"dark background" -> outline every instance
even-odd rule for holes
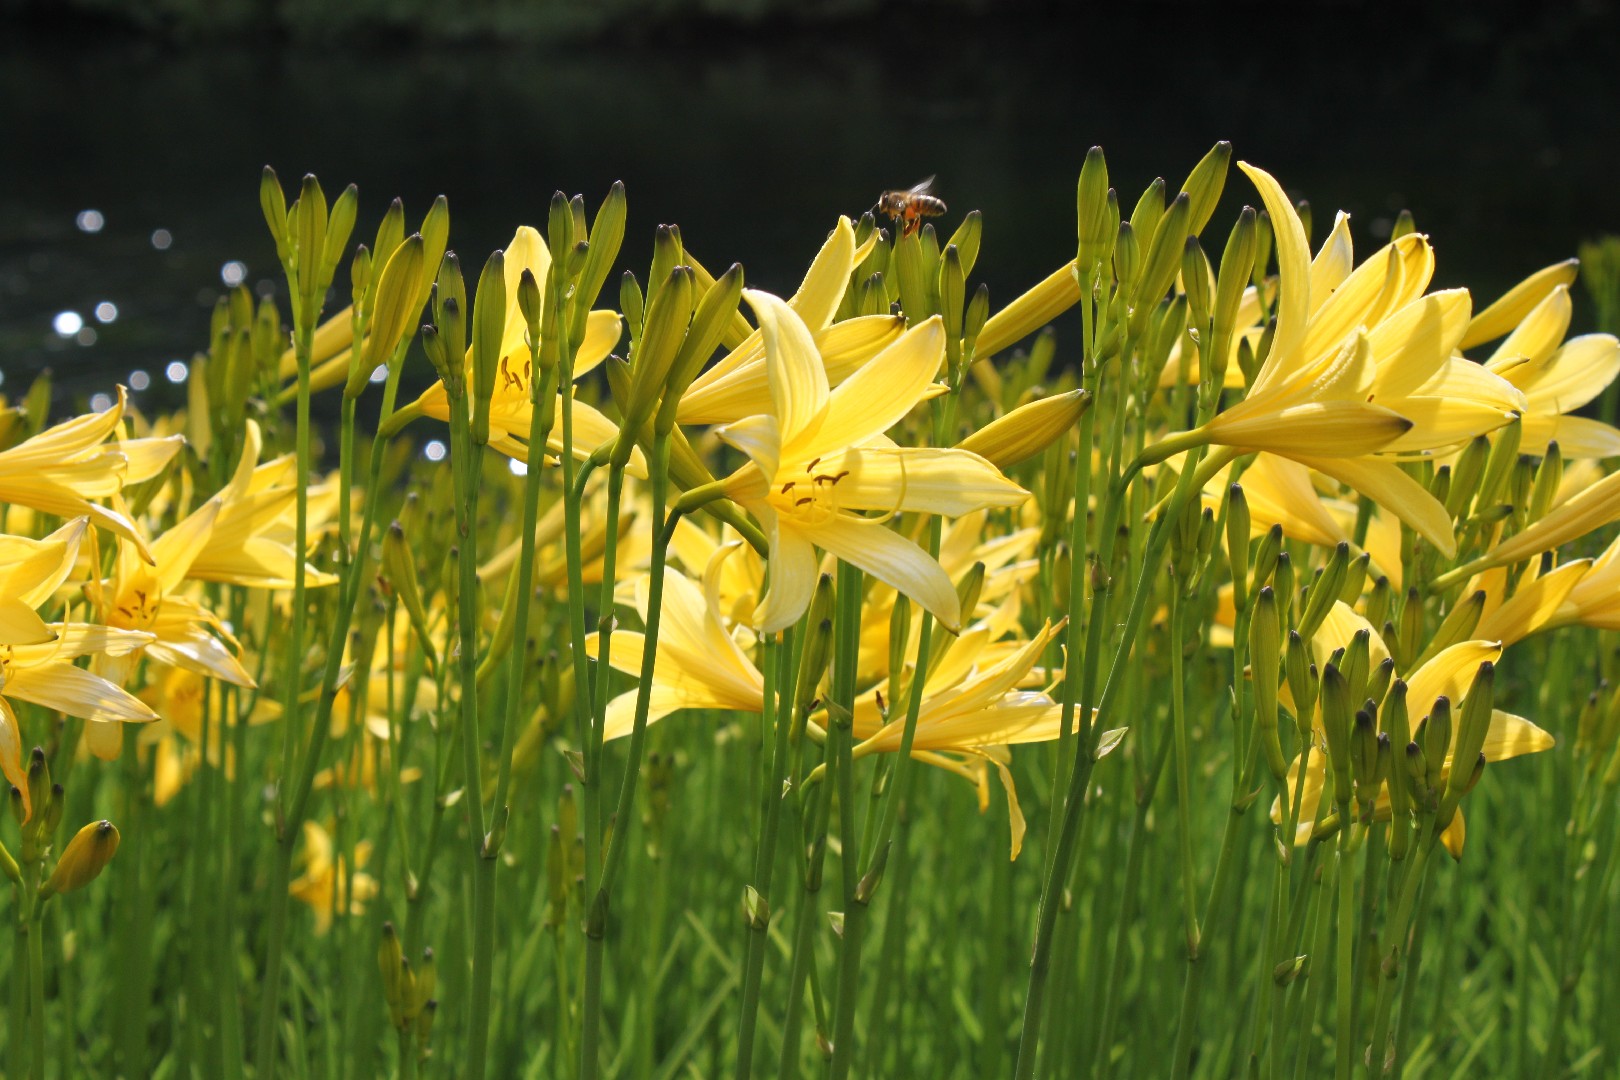
[[[1358,252],[1367,253],[1406,207],[1437,246],[1439,285],[1469,284],[1480,307],[1524,273],[1573,253],[1579,241],[1620,229],[1620,20],[1611,2],[1552,6],[1526,17],[1515,8],[1338,4],[1319,8],[1159,6],[1092,12],[1054,4],[842,4],[616,3],[570,21],[557,5],[532,5],[545,18],[500,24],[518,5],[439,5],[486,16],[445,24],[404,19],[415,0],[359,5],[336,27],[296,4],[141,5],[87,1],[0,6],[0,393],[18,394],[32,373],[49,365],[58,377],[58,408],[144,368],[154,382],[137,400],[162,406],[179,395],[158,373],[203,345],[223,263],[240,259],[253,286],[273,287],[279,273],[257,203],[258,170],[270,162],[289,187],[314,170],[332,195],[352,180],[362,193],[357,239],[369,240],[389,199],[402,195],[414,225],[436,193],[450,197],[453,245],[474,268],[521,223],[542,225],[552,190],[583,192],[592,210],[613,180],[625,180],[631,201],[625,265],[644,270],[656,223],[679,223],[689,249],[712,268],[743,261],[750,284],[789,293],[838,213],[860,214],[882,190],[935,174],[954,221],[975,207],[987,218],[978,275],[998,306],[1073,255],[1074,182],[1087,147],[1102,144],[1127,211],[1146,182],[1162,174],[1174,190],[1202,153],[1220,137],[1314,205],[1318,239],[1339,207],[1351,212]],[[1256,196],[1235,169],[1205,245],[1216,254],[1236,209]],[[97,333],[90,346],[60,337],[51,326],[60,311],[77,311]],[[100,210],[106,225],[92,235],[74,225],[82,210]],[[119,308],[114,323],[96,324],[91,311],[105,299]],[[160,227],[174,238],[167,252],[150,243]]]

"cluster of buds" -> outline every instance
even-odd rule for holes
[[[65,806],[64,792],[61,785],[52,781],[44,750],[35,746],[30,758],[25,789],[12,785],[9,792],[11,810],[21,832],[21,866],[0,846],[0,864],[15,883],[23,884],[25,868],[34,882],[43,876],[43,865],[50,859]],[[37,887],[36,898],[41,902],[56,894],[72,891],[93,881],[114,856],[120,841],[118,830],[109,820],[89,823],[76,833],[58,858],[52,871]]]
[[[420,1056],[425,1059],[428,1055],[430,1034],[438,1003],[434,995],[436,990],[436,964],[432,948],[424,949],[420,965],[414,967],[403,954],[402,945],[392,923],[385,921],[378,956],[386,1003],[393,1028],[407,1037],[414,1034]]]

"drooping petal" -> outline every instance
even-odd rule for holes
[[[764,633],[777,633],[794,624],[808,608],[818,579],[818,561],[812,543],[794,529],[782,522],[777,514],[765,507],[754,512],[762,518],[769,544],[770,584],[755,613],[756,627]]]
[[[960,631],[960,606],[955,587],[938,563],[914,543],[881,524],[834,514],[831,519],[816,526],[813,539],[824,549],[906,595],[930,612],[952,634]],[[773,571],[771,591],[776,592],[778,579]],[[807,605],[810,589],[805,589],[805,601]],[[785,622],[774,629],[785,628]]]
[[[52,662],[12,671],[4,687],[5,696],[27,701],[73,716],[91,720],[146,722],[159,718],[146,704],[123,689],[90,672],[67,663]]]
[[[1295,457],[1302,463],[1345,484],[1358,493],[1370,498],[1410,526],[1449,558],[1455,556],[1455,540],[1450,516],[1435,497],[1393,463],[1365,458],[1336,457],[1332,458]]]

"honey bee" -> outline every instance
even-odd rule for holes
[[[947,211],[946,203],[932,193],[935,177],[931,176],[908,189],[884,191],[873,208],[873,213],[886,215],[896,222],[903,222],[902,237],[910,236],[920,227],[923,218],[939,216]]]

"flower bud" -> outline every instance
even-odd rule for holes
[[[1338,601],[1350,561],[1348,544],[1340,541],[1307,590],[1305,605],[1299,624],[1300,631],[1307,639],[1314,636],[1334,604]]]
[[[1494,663],[1487,661],[1480,665],[1463,701],[1452,757],[1453,765],[1449,777],[1446,794],[1448,803],[1460,800],[1470,785],[1467,764],[1481,754],[1490,725],[1494,707]]]
[[[679,402],[719,345],[731,319],[736,316],[744,284],[743,267],[736,263],[706,288],[697,302],[688,327],[670,367],[655,426],[660,433],[673,431]]]
[[[798,732],[805,716],[809,712],[816,689],[826,672],[830,657],[834,595],[831,575],[823,574],[819,578],[805,619],[802,651],[794,700],[794,732]]]
[[[260,196],[261,208],[274,241],[279,261],[286,267],[289,263],[291,252],[291,240],[285,196],[277,175],[271,166],[266,165],[261,173]]]
[[[1285,663],[1285,673],[1293,703],[1297,725],[1303,738],[1310,738],[1313,714],[1319,689],[1319,678],[1315,667],[1310,658],[1310,650],[1296,630],[1290,630],[1288,634]]]
[[[1132,319],[1132,332],[1139,333],[1158,300],[1167,293],[1182,264],[1183,249],[1187,240],[1190,209],[1188,196],[1184,193],[1177,196],[1155,230],[1145,261],[1142,277],[1134,293],[1137,306]]]
[[[1113,252],[1113,273],[1123,289],[1128,291],[1132,289],[1139,278],[1143,263],[1140,242],[1134,228],[1129,221],[1120,223],[1119,230]]]
[[[76,833],[60,856],[50,877],[40,891],[43,897],[80,888],[95,879],[116,853],[120,840],[118,829],[109,821],[103,820],[85,826]]]
[[[1444,498],[1447,511],[1454,520],[1462,520],[1467,517],[1484,473],[1486,461],[1490,453],[1491,441],[1482,434],[1472,439],[1458,455],[1452,468],[1450,487]]]
[[[1077,198],[1078,247],[1077,266],[1083,276],[1088,276],[1102,260],[1104,247],[1110,238],[1106,232],[1108,227],[1107,194],[1110,189],[1104,152],[1100,146],[1093,146],[1087,153],[1079,178]]]
[[[413,234],[409,239],[400,244],[388,259],[378,280],[370,314],[370,321],[358,364],[352,365],[344,393],[351,399],[359,396],[374,370],[381,365],[391,365],[405,336],[416,323],[420,312],[417,295],[424,266],[424,243],[420,234]]]
[[[1042,452],[1067,434],[1093,402],[1089,391],[1078,389],[1069,392],[1037,399],[1021,406],[970,434],[956,445],[956,449],[977,453],[1002,470],[1006,470]]]
[[[1496,504],[1508,491],[1512,471],[1518,460],[1522,429],[1522,422],[1516,417],[1513,421],[1496,431],[1479,486],[1475,507],[1476,514]]]
[[[1191,235],[1200,234],[1212,216],[1221,196],[1228,173],[1232,150],[1230,142],[1223,140],[1217,142],[1195,166],[1182,186],[1182,192],[1189,196],[1190,208],[1188,230]]]
[[[1271,580],[1276,568],[1284,540],[1282,525],[1274,523],[1258,543],[1253,560],[1253,587],[1258,588],[1266,584]],[[1279,599],[1281,608],[1288,599],[1287,593],[1283,592]]]
[[[1254,690],[1256,723],[1268,766],[1279,783],[1286,780],[1287,768],[1278,737],[1278,697],[1281,633],[1273,589],[1268,586],[1262,588],[1257,595],[1250,630],[1250,663]]]
[[[1429,714],[1422,723],[1423,748],[1426,765],[1425,784],[1430,791],[1438,792],[1451,743],[1452,732],[1451,709],[1449,698],[1440,695],[1436,700]]]
[[[1181,267],[1181,277],[1183,289],[1188,299],[1191,325],[1201,333],[1205,333],[1210,324],[1212,301],[1212,271],[1196,235],[1189,235],[1184,243]]]
[[[1329,662],[1322,673],[1321,700],[1322,723],[1335,785],[1334,798],[1341,806],[1349,802],[1351,794],[1351,759],[1350,736],[1352,722],[1351,699],[1348,685],[1336,664]]]

